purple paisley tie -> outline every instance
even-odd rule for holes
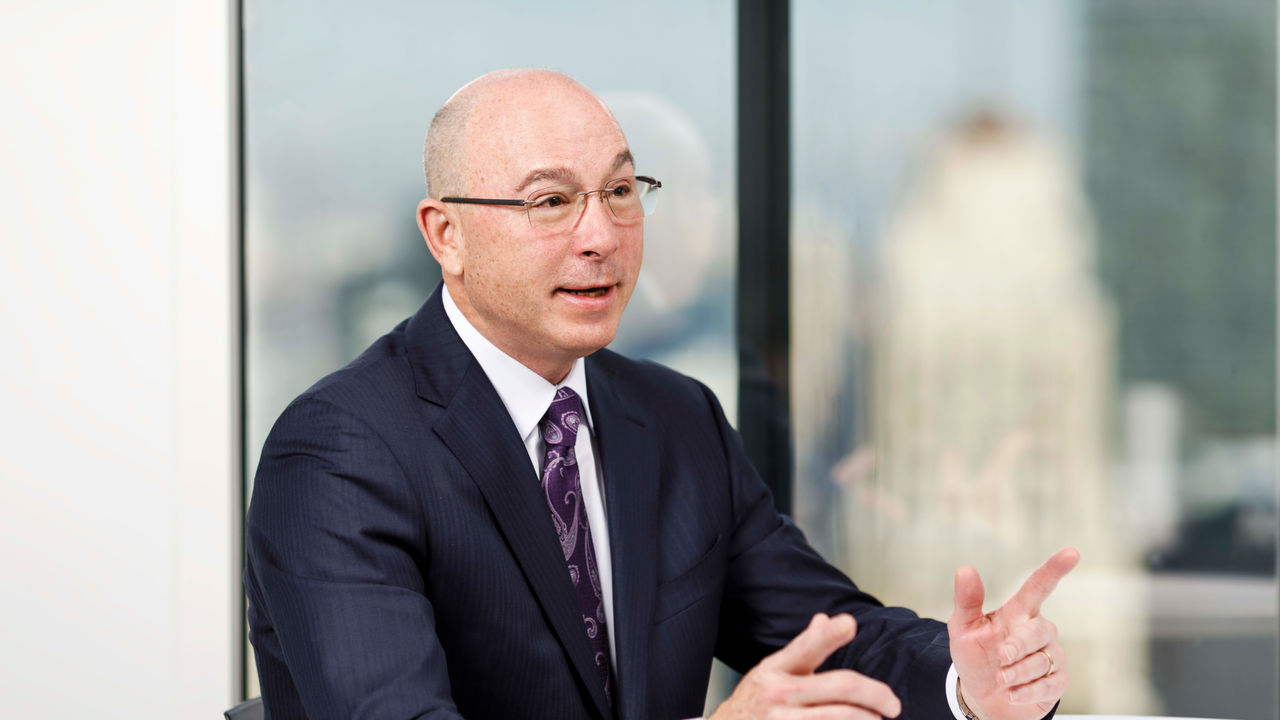
[[[605,697],[612,705],[608,632],[603,605],[601,588],[585,506],[582,501],[578,467],[574,449],[578,430],[584,419],[582,402],[577,394],[569,388],[560,388],[539,426],[546,447],[541,478],[542,484],[570,577],[573,583],[597,669],[603,684]]]

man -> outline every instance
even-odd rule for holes
[[[899,608],[885,608],[816,555],[788,519],[779,515],[712,395],[700,384],[655,364],[635,362],[601,349],[611,341],[640,269],[644,216],[660,182],[637,175],[625,137],[607,109],[585,87],[556,72],[521,70],[490,73],[459,90],[433,119],[425,149],[429,196],[417,208],[420,229],[445,281],[420,310],[346,367],[313,386],[286,409],[265,444],[248,519],[246,580],[253,642],[268,714],[276,718],[688,718],[700,714],[713,653],[746,676],[712,718],[979,717],[985,720],[1031,720],[1049,713],[1066,687],[1065,659],[1053,625],[1039,616],[1039,605],[1079,559],[1071,549],[1052,557],[1003,608],[984,616],[982,584],[971,567],[956,572],[956,609],[948,628]]]

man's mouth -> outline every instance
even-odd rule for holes
[[[608,287],[594,287],[596,288],[582,289],[576,289],[562,288],[563,292],[585,297],[600,297],[607,293],[609,289]]]

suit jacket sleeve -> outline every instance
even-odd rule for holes
[[[247,521],[247,581],[251,616],[268,622],[250,622],[269,718],[456,718],[445,659],[436,637],[433,609],[423,590],[425,532],[417,510],[421,506],[393,452],[366,422],[326,400],[303,396],[283,413],[264,446]]]
[[[820,557],[789,518],[776,512],[772,496],[745,455],[739,435],[728,424],[713,394],[702,388],[714,409],[732,480],[733,522],[716,655],[742,673],[768,654],[779,650],[804,629],[814,613],[852,613],[859,623],[854,641],[834,654],[822,668],[846,667],[888,683],[903,703],[903,718],[951,718],[945,692],[945,679],[951,664],[948,637],[944,623],[921,618],[905,608],[887,607],[857,587],[849,578]]]

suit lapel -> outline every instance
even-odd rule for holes
[[[610,717],[577,600],[537,477],[530,464],[526,449],[496,391],[447,321],[437,291],[407,328],[418,393],[422,398],[447,408],[433,429],[476,483],[493,513],[498,526],[555,633],[601,717]],[[430,344],[415,346],[415,340],[430,337]],[[434,310],[439,317],[423,316]]]
[[[614,619],[617,662],[615,668],[618,684],[615,700],[619,716],[625,720],[642,720],[647,717],[649,641],[649,631],[655,584],[655,556],[654,533],[656,526],[657,445],[640,407],[594,355],[588,358],[588,390],[604,481],[612,562]]]

